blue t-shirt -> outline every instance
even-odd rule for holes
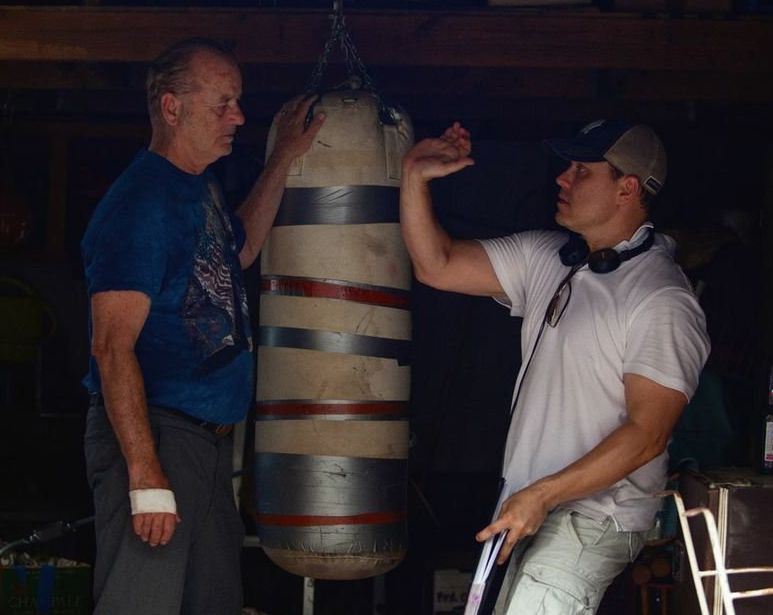
[[[253,397],[253,371],[252,344],[246,298],[238,255],[245,240],[243,225],[225,207],[217,181],[212,174],[190,175],[155,153],[143,150],[120,176],[96,208],[81,244],[89,295],[110,290],[139,290],[151,298],[150,312],[135,346],[149,404],[180,410],[197,417],[219,423],[232,423],[243,419]],[[92,356],[84,384],[91,393],[101,391],[97,364]]]

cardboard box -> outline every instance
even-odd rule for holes
[[[433,586],[433,614],[457,613],[462,614],[464,610],[473,573],[452,569],[438,569],[434,571]]]
[[[92,611],[91,604],[91,567],[86,565],[67,567],[56,567],[52,565],[44,565],[40,567],[19,566],[0,567],[0,615],[90,615]]]

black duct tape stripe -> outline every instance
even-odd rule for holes
[[[410,341],[335,332],[286,327],[272,327],[264,326],[259,328],[259,344],[263,346],[296,348],[383,358],[394,359],[401,365],[408,365],[410,361]]]
[[[308,188],[286,188],[274,225],[278,226],[328,224],[356,224],[399,223],[399,189],[395,187],[377,186],[331,186]]]
[[[406,460],[289,454],[285,453],[255,453],[255,484],[259,494],[257,509],[259,515],[307,516],[312,517],[353,517],[377,513],[403,513],[406,505]]]

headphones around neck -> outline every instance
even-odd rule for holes
[[[617,269],[621,263],[647,251],[651,248],[654,242],[654,230],[649,227],[646,238],[638,245],[633,248],[619,252],[611,248],[606,248],[589,253],[589,249],[584,239],[579,234],[571,233],[566,243],[560,248],[559,253],[562,264],[573,267],[587,262],[589,269],[595,273],[609,273]]]

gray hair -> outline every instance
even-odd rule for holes
[[[224,42],[202,37],[195,37],[179,41],[164,51],[153,61],[148,70],[146,80],[146,90],[148,111],[152,122],[160,117],[160,99],[166,92],[180,95],[192,92],[194,88],[190,72],[190,64],[196,53],[203,51],[215,54],[238,66],[238,61],[231,47]]]

